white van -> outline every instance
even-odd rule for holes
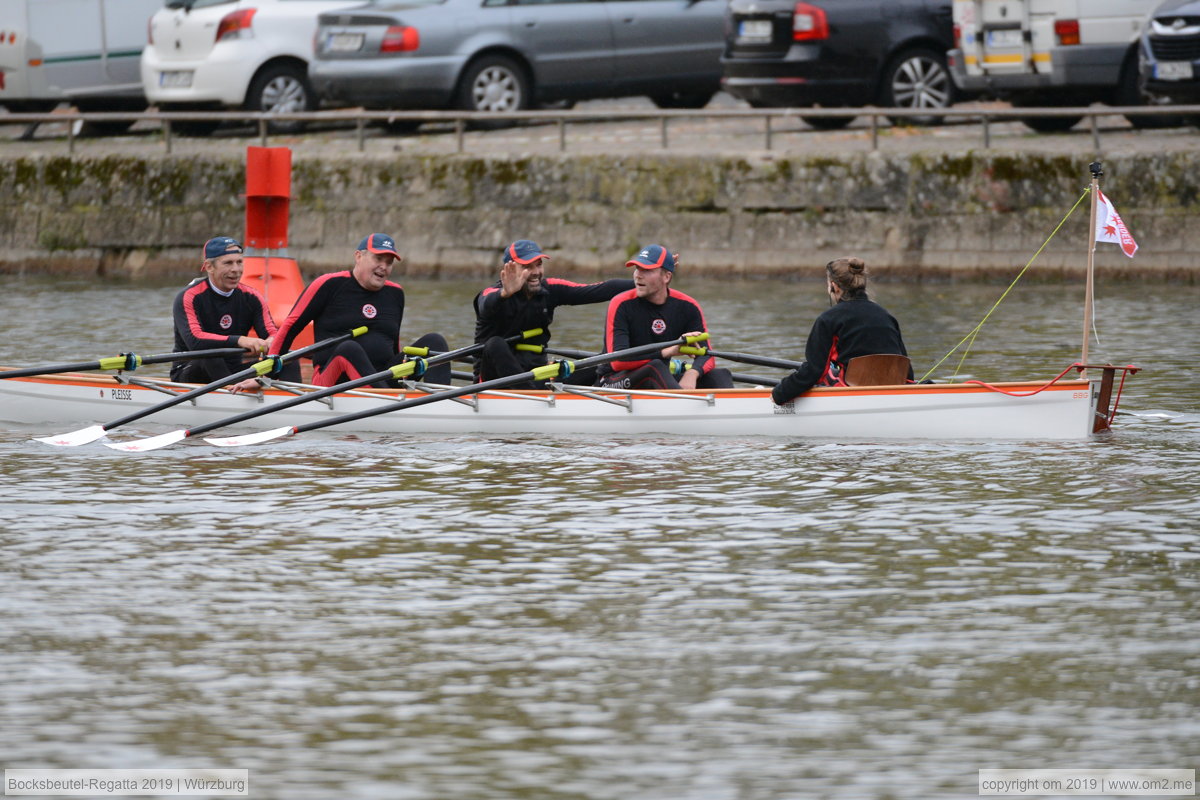
[[[951,74],[960,89],[990,93],[1019,107],[1048,106],[1085,106],[1095,102],[1132,106],[1149,102],[1140,89],[1137,44],[1144,20],[1162,0],[953,0],[956,47],[949,55]],[[1025,123],[1038,131],[1066,130],[1079,121],[1079,117],[1026,118]],[[1162,117],[1130,117],[1136,126],[1151,127]]]
[[[0,105],[14,111],[48,111],[64,101],[83,111],[141,110],[147,107],[139,75],[139,59],[146,40],[148,19],[162,6],[162,0],[0,0]],[[107,127],[120,128],[123,124],[105,123]]]

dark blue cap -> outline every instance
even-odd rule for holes
[[[219,236],[211,239],[206,242],[203,248],[204,256],[204,260],[211,260],[227,254],[239,254],[243,253],[243,249],[240,243],[231,237],[223,236]]]
[[[627,267],[640,267],[646,269],[653,269],[662,268],[672,273],[676,270],[676,262],[674,256],[663,246],[656,244],[652,244],[641,249],[638,254],[625,263]]]
[[[400,255],[396,249],[393,237],[380,233],[374,233],[365,237],[360,243],[357,250],[368,251],[374,253],[389,253],[400,259]]]
[[[505,261],[512,261],[523,265],[527,265],[540,258],[550,258],[543,253],[538,244],[530,240],[524,239],[513,242],[505,251]]]

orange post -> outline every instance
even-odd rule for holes
[[[290,201],[291,151],[285,147],[247,147],[246,182],[245,243],[247,252],[242,282],[259,290],[264,296],[276,324],[281,324],[304,289],[304,283],[296,261],[287,254]],[[313,342],[313,331],[309,326],[294,339],[293,347],[304,346]]]

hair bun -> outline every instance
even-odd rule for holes
[[[853,273],[862,273],[865,269],[865,262],[860,258],[852,257],[848,259],[848,268]]]

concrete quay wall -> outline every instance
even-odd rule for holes
[[[553,256],[555,275],[610,275],[643,243],[660,242],[681,253],[684,269],[714,276],[815,277],[826,260],[851,253],[864,257],[877,277],[896,280],[1011,275],[1024,266],[1075,207],[1035,262],[1030,275],[1050,279],[1082,275],[1086,265],[1089,209],[1087,157],[967,152],[929,155],[870,153],[835,157],[630,155],[494,157],[400,155],[384,159],[302,158],[293,163],[289,253],[307,276],[349,265],[353,246],[370,230],[392,233],[406,259],[401,275],[481,276],[497,268],[501,248],[514,238],[534,238]],[[243,235],[245,167],[242,157],[110,157],[22,157],[0,160],[0,273],[97,275],[131,279],[195,274],[201,243],[214,234]],[[1126,259],[1115,245],[1099,244],[1095,258],[1100,275],[1195,283],[1200,271],[1200,153],[1144,153],[1105,163],[1104,187],[1142,248],[1134,259]]]

